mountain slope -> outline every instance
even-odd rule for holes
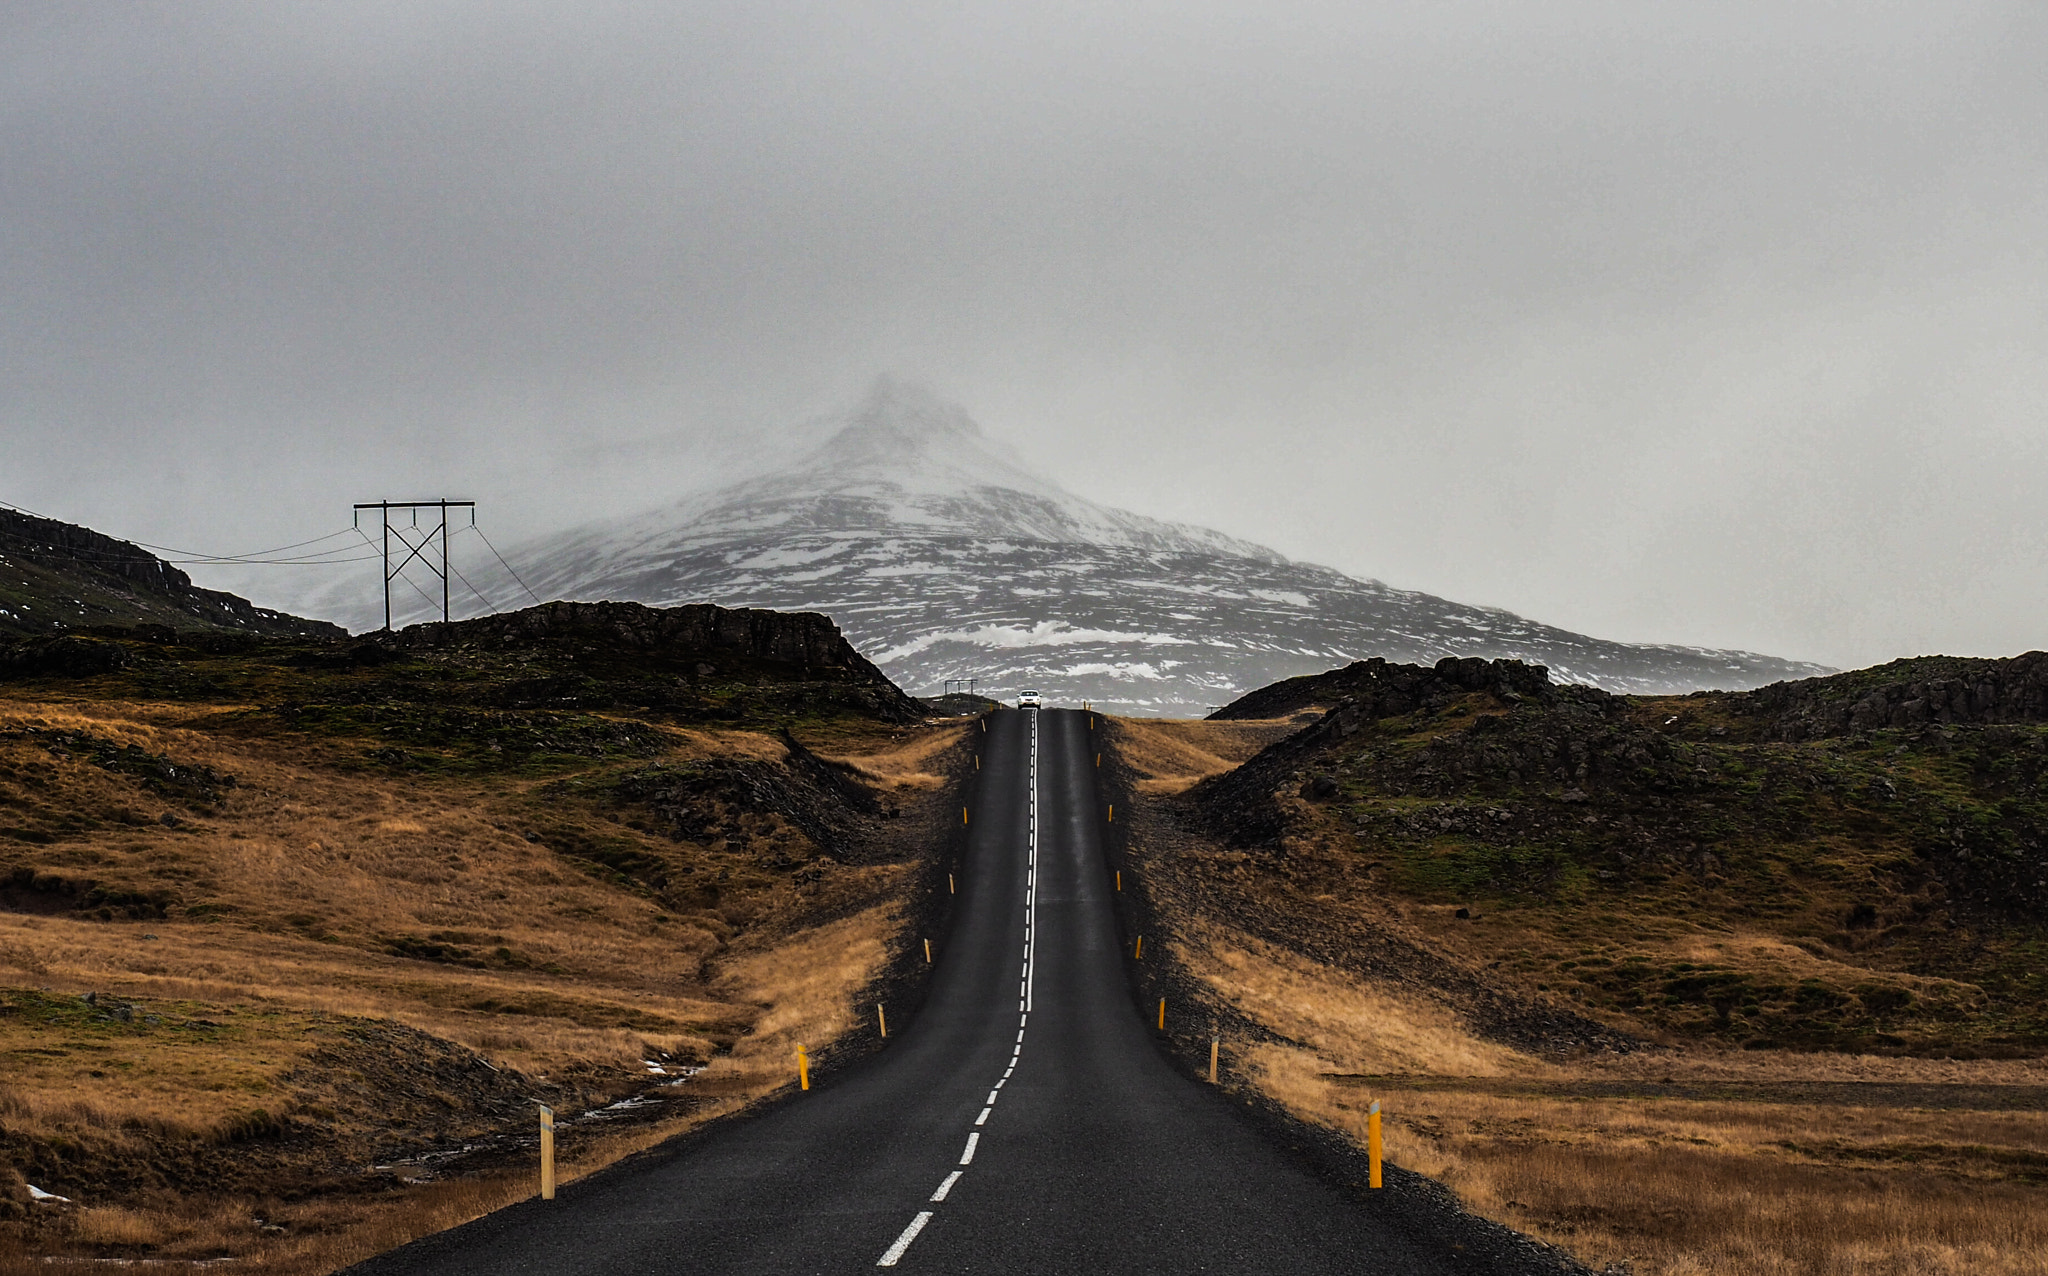
[[[335,625],[261,608],[234,594],[195,587],[185,572],[136,546],[86,528],[0,508],[0,637],[38,637],[64,634],[95,626],[163,625],[176,629],[198,628],[295,637],[342,637],[345,632]]]
[[[1253,687],[1368,656],[1430,662],[1447,655],[1515,657],[1546,665],[1560,678],[1634,693],[1746,687],[1823,672],[1819,667],[1740,652],[1608,642],[1303,563],[1210,529],[1156,520],[1088,502],[1029,470],[982,434],[961,409],[884,378],[836,435],[780,471],[685,499],[671,506],[530,544],[516,556],[534,588],[547,597],[631,599],[661,606],[690,601],[827,612],[895,680],[915,692],[934,692],[945,679],[973,677],[997,692],[1035,684],[1057,700],[1091,699],[1137,712],[1199,715]]]

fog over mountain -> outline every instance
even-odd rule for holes
[[[295,612],[331,585],[343,555],[273,565],[256,552],[348,530],[352,501],[468,497],[500,547],[775,470],[824,442],[807,423],[845,406],[880,368],[930,380],[1044,473],[1111,507],[1228,530],[1288,556],[1621,639],[1767,650],[1849,668],[1912,653],[2003,655],[2048,643],[2039,589],[2048,534],[2048,308],[2048,7],[2034,0],[1848,6],[1817,0],[1661,5],[1595,0],[1131,5],[675,3],[54,4],[0,6],[0,501],[165,550],[201,584]],[[480,543],[457,543],[464,573],[501,608],[517,598]],[[404,620],[439,611],[439,584],[400,585]]]
[[[1035,684],[1060,701],[1094,700],[1129,712],[1199,714],[1263,683],[1369,656],[1430,661],[1446,655],[1516,656],[1551,666],[1558,677],[1631,692],[1750,686],[1821,671],[1817,666],[1739,652],[1609,642],[1303,563],[1216,530],[1144,517],[1079,497],[1029,468],[982,432],[963,408],[885,377],[819,447],[776,470],[646,512],[530,542],[509,552],[529,586],[542,597],[633,600],[658,605],[700,602],[825,611],[897,682],[915,693],[936,693],[947,679],[972,677],[997,695]]]

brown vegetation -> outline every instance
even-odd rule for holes
[[[1143,891],[1150,914],[1146,975],[1178,987],[1190,1021],[1223,1025],[1225,1085],[1258,1092],[1301,1119],[1363,1139],[1368,1102],[1385,1103],[1389,1161],[1445,1181],[1471,1210],[1560,1245],[1596,1270],[1666,1275],[2048,1273],[2048,1065],[2038,1058],[1983,1059],[1744,1048],[1669,1011],[1576,994],[1577,981],[1558,977],[1592,958],[1608,969],[1633,957],[1660,970],[1737,969],[1795,986],[1908,988],[1921,1004],[1982,1005],[1983,992],[1967,979],[1870,965],[1872,953],[1801,941],[1763,919],[1634,901],[1501,895],[1442,900],[1373,843],[1371,824],[1330,818],[1345,809],[1296,794],[1313,772],[1280,777],[1285,832],[1274,846],[1230,848],[1185,797],[1138,803],[1130,829],[1127,882]],[[1114,722],[1112,747],[1136,760],[1122,781],[1140,792],[1169,796],[1212,774],[1215,731],[1250,724]],[[1194,1067],[1206,1067],[1206,1033],[1185,1048]]]
[[[1176,794],[1211,776],[1224,774],[1299,726],[1293,719],[1245,721],[1202,721],[1159,719],[1127,719],[1118,721],[1117,757],[1134,774],[1136,792],[1151,795]]]
[[[802,691],[756,661],[743,682],[690,684],[683,710],[477,710],[426,705],[421,690],[474,677],[463,653],[328,667],[286,651],[265,664],[232,652],[165,671],[0,688],[0,1148],[25,1177],[0,1182],[0,1270],[45,1270],[106,1258],[235,1259],[238,1271],[321,1272],[533,1193],[533,1100],[557,1107],[564,1179],[731,1111],[789,1084],[796,1041],[822,1062],[868,1044],[852,1003],[902,945],[903,906],[962,763],[964,724],[897,724],[835,706],[801,719]],[[792,723],[830,756],[813,755],[777,732]],[[25,1183],[73,1200],[30,1204]],[[176,699],[132,694],[172,682]]]

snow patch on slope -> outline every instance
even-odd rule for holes
[[[1060,621],[1042,621],[1028,627],[1020,625],[986,625],[970,630],[940,631],[922,635],[911,641],[881,652],[873,658],[880,664],[925,652],[939,643],[954,642],[992,649],[1012,649],[1067,646],[1089,643],[1113,642],[1146,645],[1192,645],[1191,640],[1170,634],[1075,628]]]

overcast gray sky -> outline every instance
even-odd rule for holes
[[[1361,3],[433,4],[12,3],[0,16],[0,498],[129,537],[224,553],[345,527],[349,502],[397,494],[474,495],[500,540],[655,502],[731,471],[782,427],[851,400],[882,369],[929,382],[1078,493],[1264,541],[1292,556],[1615,638],[1732,645],[1847,665],[1934,650],[1997,655],[2048,645],[2042,595],[2048,514],[2048,5],[2015,3]],[[310,582],[301,572],[263,591],[278,602]]]

